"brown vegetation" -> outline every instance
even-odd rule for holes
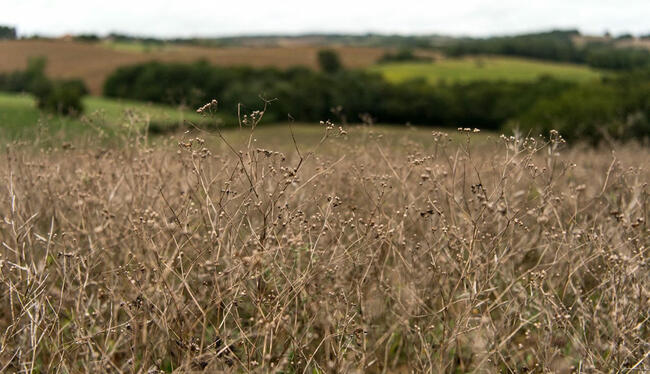
[[[293,47],[237,47],[217,48],[177,45],[147,52],[118,50],[100,44],[55,40],[50,41],[28,40],[0,41],[0,72],[19,70],[25,68],[29,57],[45,56],[48,61],[47,74],[55,78],[82,78],[93,95],[101,94],[103,83],[107,76],[118,67],[154,60],[169,62],[190,62],[199,59],[205,59],[215,64],[226,65],[272,66],[282,68],[298,65],[308,66],[314,68],[318,67],[317,54],[320,47],[300,45]],[[334,49],[339,53],[344,65],[348,67],[363,67],[371,65],[386,52],[380,48],[342,46]]]
[[[648,209],[649,149],[630,145],[611,152],[566,147],[561,138],[480,138],[472,131],[461,130],[460,143],[436,132],[423,145],[400,136],[382,137],[365,128],[344,130],[325,122],[322,141],[307,146],[283,139],[283,152],[259,147],[254,131],[243,139],[228,134],[187,133],[176,145],[151,148],[140,138],[121,148],[41,150],[10,147],[0,168],[0,290],[0,370],[4,372],[157,372],[161,370],[309,373],[340,372],[527,372],[616,372],[626,369],[649,369]],[[243,119],[244,134],[254,126],[260,112]]]

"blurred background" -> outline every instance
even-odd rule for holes
[[[343,124],[407,125],[430,128],[475,128],[502,133],[538,134],[557,128],[569,141],[597,142],[634,139],[643,142],[650,133],[650,3],[643,1],[549,1],[526,5],[513,1],[422,2],[413,0],[387,3],[364,1],[307,2],[291,0],[281,4],[257,1],[235,3],[151,1],[74,1],[58,2],[29,0],[2,3],[0,15],[0,136],[13,141],[44,131],[70,136],[100,125],[108,134],[126,122],[147,127],[152,134],[181,131],[189,126],[237,126],[237,115],[267,108],[262,124],[300,123],[306,126],[327,119]],[[219,100],[218,110],[210,119],[196,113],[196,109],[213,99]]]

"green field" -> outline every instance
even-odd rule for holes
[[[542,76],[547,75],[560,79],[575,81],[587,81],[599,78],[601,73],[586,66],[561,63],[544,62],[526,59],[502,57],[486,57],[472,57],[453,59],[444,59],[429,63],[395,63],[375,65],[370,70],[380,73],[391,82],[401,82],[413,79],[422,78],[433,84],[443,81],[450,83],[457,82],[466,82],[480,80],[532,81]]]
[[[86,97],[83,101],[85,109],[84,115],[77,118],[62,117],[44,113],[38,110],[34,98],[25,94],[0,93],[0,137],[7,139],[16,139],[30,136],[40,129],[47,128],[49,134],[73,135],[87,132],[88,130],[101,128],[109,131],[135,127],[143,127],[148,124],[160,128],[167,126],[174,126],[187,120],[197,123],[204,120],[201,116],[188,109],[184,109],[124,100],[119,100],[96,97]]]
[[[43,113],[36,108],[35,100],[30,95],[5,93],[0,92],[0,138],[2,142],[33,140],[38,143],[51,144],[50,140],[77,140],[95,137],[99,132],[111,137],[120,132],[125,133],[130,129],[143,127],[148,123],[159,128],[179,128],[178,124],[188,120],[202,128],[210,128],[210,121],[224,121],[227,129],[222,133],[230,144],[240,146],[247,143],[250,135],[249,129],[238,130],[236,117],[221,114],[216,120],[207,119],[191,111],[131,101],[110,99],[98,97],[88,97],[84,98],[85,114],[78,118],[61,117]],[[359,145],[375,141],[389,145],[406,142],[413,142],[423,145],[431,144],[431,132],[440,130],[448,133],[452,140],[463,142],[467,140],[466,134],[458,132],[454,129],[439,129],[427,126],[408,126],[389,124],[380,124],[371,126],[344,126],[354,144]],[[324,135],[324,129],[322,125],[311,123],[272,123],[264,121],[256,130],[252,142],[259,147],[272,147],[285,152],[295,151],[291,134],[304,151],[309,151],[321,141]],[[484,141],[496,134],[484,131],[479,134],[472,134],[473,141]],[[209,139],[217,135],[213,129],[200,135]],[[184,135],[179,132],[175,135],[180,140]],[[339,129],[334,129],[331,134],[337,133]]]
[[[144,42],[134,41],[131,42],[127,41],[103,41],[98,45],[100,45],[106,48],[122,52],[146,53],[151,52],[169,51],[174,49],[174,47],[169,45],[163,44],[148,43]]]

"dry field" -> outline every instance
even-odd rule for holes
[[[0,41],[0,72],[4,72],[22,69],[26,66],[29,57],[44,56],[48,59],[47,74],[53,77],[70,78],[82,78],[93,95],[100,95],[105,78],[118,67],[153,60],[187,62],[204,59],[216,64],[225,65],[273,66],[283,68],[300,65],[317,68],[317,51],[322,47],[301,45],[290,47],[241,47],[213,48],[193,46],[172,46],[161,49],[154,49],[148,52],[137,50],[116,49],[106,45],[58,40],[52,41],[21,40],[17,41]],[[351,47],[337,47],[343,63],[349,67],[365,67],[374,63],[386,50],[379,48]]]
[[[613,43],[616,47],[625,48],[630,48],[630,47],[642,49],[650,49],[650,40],[646,39],[636,38],[631,39],[627,39],[617,40]],[[579,35],[572,38],[573,42],[578,46],[583,46],[588,43],[607,43],[612,42],[612,37]]]
[[[555,133],[550,139],[498,138],[463,131],[449,136],[435,132],[424,139],[360,128],[343,129],[323,124],[321,140],[294,143],[290,134],[279,141],[250,131],[257,114],[243,124],[246,129],[220,134],[188,133],[151,148],[144,137],[129,138],[122,147],[98,149],[84,144],[54,149],[33,148],[16,144],[9,147],[0,166],[0,332],[0,371],[40,373],[274,372],[278,373],[431,372],[631,372],[650,369],[648,234],[648,191],[650,150],[633,145],[597,150],[567,146]]]

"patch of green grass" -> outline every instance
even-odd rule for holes
[[[582,82],[597,79],[601,76],[601,72],[582,65],[538,61],[529,59],[485,56],[476,56],[472,57],[445,59],[429,63],[397,63],[376,65],[370,68],[372,71],[380,73],[391,82],[401,82],[413,79],[422,78],[433,84],[443,81],[450,83],[484,80],[533,81],[542,76],[547,75],[559,79]]]
[[[174,48],[173,47],[165,44],[161,44],[141,42],[113,41],[103,41],[100,45],[106,48],[114,50],[123,52],[142,53],[146,53],[156,51],[168,51]]]
[[[338,129],[333,130],[326,141],[319,145],[325,133],[324,126],[312,123],[295,123],[291,126],[287,123],[262,123],[255,129],[251,141],[255,148],[271,149],[289,154],[295,151],[295,146],[292,139],[292,132],[301,154],[307,154],[317,149],[324,150],[329,154],[339,157],[345,155],[340,151],[346,148],[336,147],[333,143],[345,143],[347,147],[355,148],[371,145],[373,149],[382,148],[401,149],[421,146],[428,147],[435,147],[436,143],[433,132],[444,132],[449,136],[443,137],[438,141],[467,144],[469,136],[472,144],[485,144],[498,137],[495,133],[487,131],[476,133],[459,132],[455,129],[423,126],[411,126],[388,124],[378,124],[370,126],[354,124],[344,126],[347,135],[338,137]],[[221,133],[228,143],[237,149],[246,145],[251,134],[250,128],[242,128],[231,127],[224,129]],[[200,134],[195,129],[187,137],[200,136],[207,139],[212,144],[221,142],[214,131],[210,131]]]
[[[85,97],[84,102],[85,111],[82,116],[75,118],[57,116],[39,111],[33,97],[27,94],[0,93],[0,138],[3,143],[19,140],[33,140],[43,144],[57,144],[56,140],[67,141],[84,136],[93,138],[100,132],[109,138],[134,128],[142,129],[148,122],[151,135],[182,129],[187,121],[196,124],[198,128],[208,129],[204,131],[190,128],[191,132],[187,136],[200,136],[208,138],[216,138],[217,134],[211,125],[221,120],[226,125],[222,133],[228,142],[237,147],[242,146],[248,142],[250,134],[250,128],[239,129],[235,117],[222,112],[214,119],[203,117],[191,110],[151,104],[134,101],[110,99],[98,97]],[[271,123],[263,121],[256,130],[251,141],[256,147],[277,149],[286,153],[296,150],[292,140],[292,132],[302,152],[307,153],[319,144],[324,135],[324,126],[311,123]],[[383,145],[397,146],[409,143],[430,144],[434,141],[431,134],[436,128],[425,126],[411,126],[382,124],[370,126],[352,124],[344,127],[349,134],[350,141],[356,145],[372,142]],[[467,135],[453,129],[443,129],[455,142],[467,142]],[[472,135],[473,141],[483,141],[491,135],[488,131]],[[335,129],[330,133],[334,135],[339,131]]]
[[[126,120],[126,114],[134,114],[143,118],[142,119],[154,123],[175,123],[182,122],[186,120],[197,122],[203,121],[203,117],[188,108],[175,107],[118,99],[110,99],[98,97],[86,97],[84,100],[86,114],[91,116],[101,114],[110,122],[117,122]]]
[[[41,112],[36,106],[36,102],[32,96],[23,94],[5,93],[0,93],[0,138],[7,140],[14,140],[28,138],[45,132],[49,135],[59,135],[64,138],[88,133],[93,129],[99,127],[108,132],[117,131],[122,128],[133,127],[140,128],[147,125],[154,126],[159,130],[166,127],[175,127],[187,120],[194,123],[205,122],[204,118],[187,108],[175,108],[132,101],[111,99],[95,97],[86,97],[83,102],[85,109],[84,114],[77,118],[58,116]]]
[[[49,132],[53,134],[62,132],[79,134],[85,131],[84,127],[79,120],[63,117],[54,116],[42,113],[37,108],[34,98],[28,95],[16,94],[0,93],[0,138],[7,140],[17,140],[23,138],[31,138],[40,133],[43,128],[47,128]]]

